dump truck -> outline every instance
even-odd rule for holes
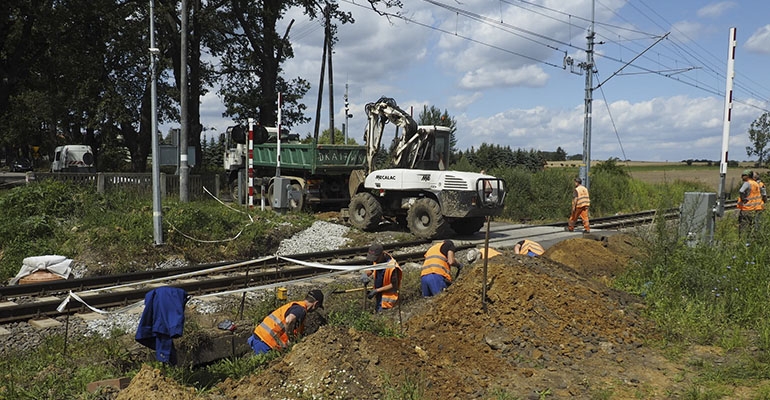
[[[266,197],[272,201],[276,187],[276,182],[287,183],[290,201],[287,208],[293,210],[307,208],[315,210],[338,210],[348,204],[350,200],[349,180],[351,176],[362,176],[367,157],[365,146],[357,145],[305,143],[300,142],[299,135],[283,131],[279,137],[277,127],[254,126],[252,131],[253,139],[253,175],[257,189],[255,199],[260,193],[259,182],[266,187]],[[246,201],[245,189],[248,177],[248,143],[249,127],[240,124],[229,127],[226,132],[224,162],[228,183],[234,200]],[[279,139],[280,141],[280,175],[277,172]]]

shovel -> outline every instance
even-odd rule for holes
[[[356,288],[344,290],[336,290],[331,293],[335,294],[339,294],[355,292],[365,290],[367,289],[364,287],[360,288]]]

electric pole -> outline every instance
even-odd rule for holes
[[[585,89],[585,102],[584,107],[585,111],[584,120],[583,145],[583,160],[584,166],[581,167],[579,174],[585,187],[590,188],[589,174],[590,170],[591,152],[591,139],[592,107],[593,78],[594,68],[594,44],[595,34],[594,29],[595,7],[595,2],[592,2],[592,16],[587,38],[586,61],[578,66],[586,70]]]

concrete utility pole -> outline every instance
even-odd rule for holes
[[[181,38],[180,87],[181,131],[179,141],[180,154],[179,167],[180,193],[180,201],[184,203],[189,201],[188,179],[189,175],[188,158],[188,132],[189,128],[188,117],[188,91],[187,72],[188,64],[187,39],[188,11],[187,0],[181,0]]]
[[[594,29],[595,7],[595,2],[592,2],[592,14],[591,23],[587,37],[588,43],[586,53],[586,62],[578,65],[586,70],[585,91],[585,102],[584,107],[585,111],[584,120],[583,149],[583,161],[584,165],[580,170],[580,176],[585,187],[590,189],[590,183],[589,178],[591,154],[591,135],[592,113],[593,72],[594,70],[594,42],[595,34]]]
[[[154,0],[150,0],[150,46],[149,50],[150,54],[151,86],[151,122],[152,166],[152,176],[153,184],[152,188],[153,206],[153,221],[154,245],[163,245],[162,226],[162,213],[160,193],[160,162],[159,141],[157,131],[157,110],[156,57],[159,53],[159,49],[155,47],[154,24]]]

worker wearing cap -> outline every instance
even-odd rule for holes
[[[590,204],[590,199],[588,189],[582,185],[582,179],[578,177],[574,179],[575,189],[573,193],[572,205],[572,209],[568,225],[568,230],[572,232],[579,217],[582,221],[584,229],[584,233],[589,233],[590,231],[588,212]]]
[[[760,186],[753,178],[753,172],[748,169],[743,171],[741,176],[743,183],[739,191],[739,197],[737,207],[739,209],[738,224],[738,231],[739,235],[746,235],[747,229],[753,231],[756,225],[758,213],[762,208],[762,196]]]
[[[518,242],[514,245],[514,253],[522,255],[527,255],[531,257],[535,257],[540,256],[545,252],[543,247],[537,242],[525,239]]]
[[[362,281],[366,284],[373,275],[374,281],[374,288],[366,294],[369,299],[376,298],[377,305],[376,312],[393,308],[398,302],[400,286],[403,275],[401,268],[394,258],[388,253],[384,251],[382,244],[378,243],[374,243],[370,247],[367,254],[367,260],[375,264],[380,264],[387,263],[388,267],[384,269],[370,270],[365,271],[362,276]]]
[[[431,246],[425,254],[425,260],[421,272],[421,289],[423,297],[428,297],[436,295],[451,285],[452,281],[450,266],[454,265],[457,266],[457,274],[458,276],[463,266],[455,258],[455,244],[450,240],[446,240]]]
[[[250,346],[257,355],[269,352],[271,350],[282,350],[288,348],[292,340],[300,336],[304,331],[304,321],[308,312],[323,307],[324,296],[321,290],[316,289],[309,291],[304,300],[295,302],[290,302],[280,307],[264,318],[262,322],[256,326],[252,334],[247,341]]]

